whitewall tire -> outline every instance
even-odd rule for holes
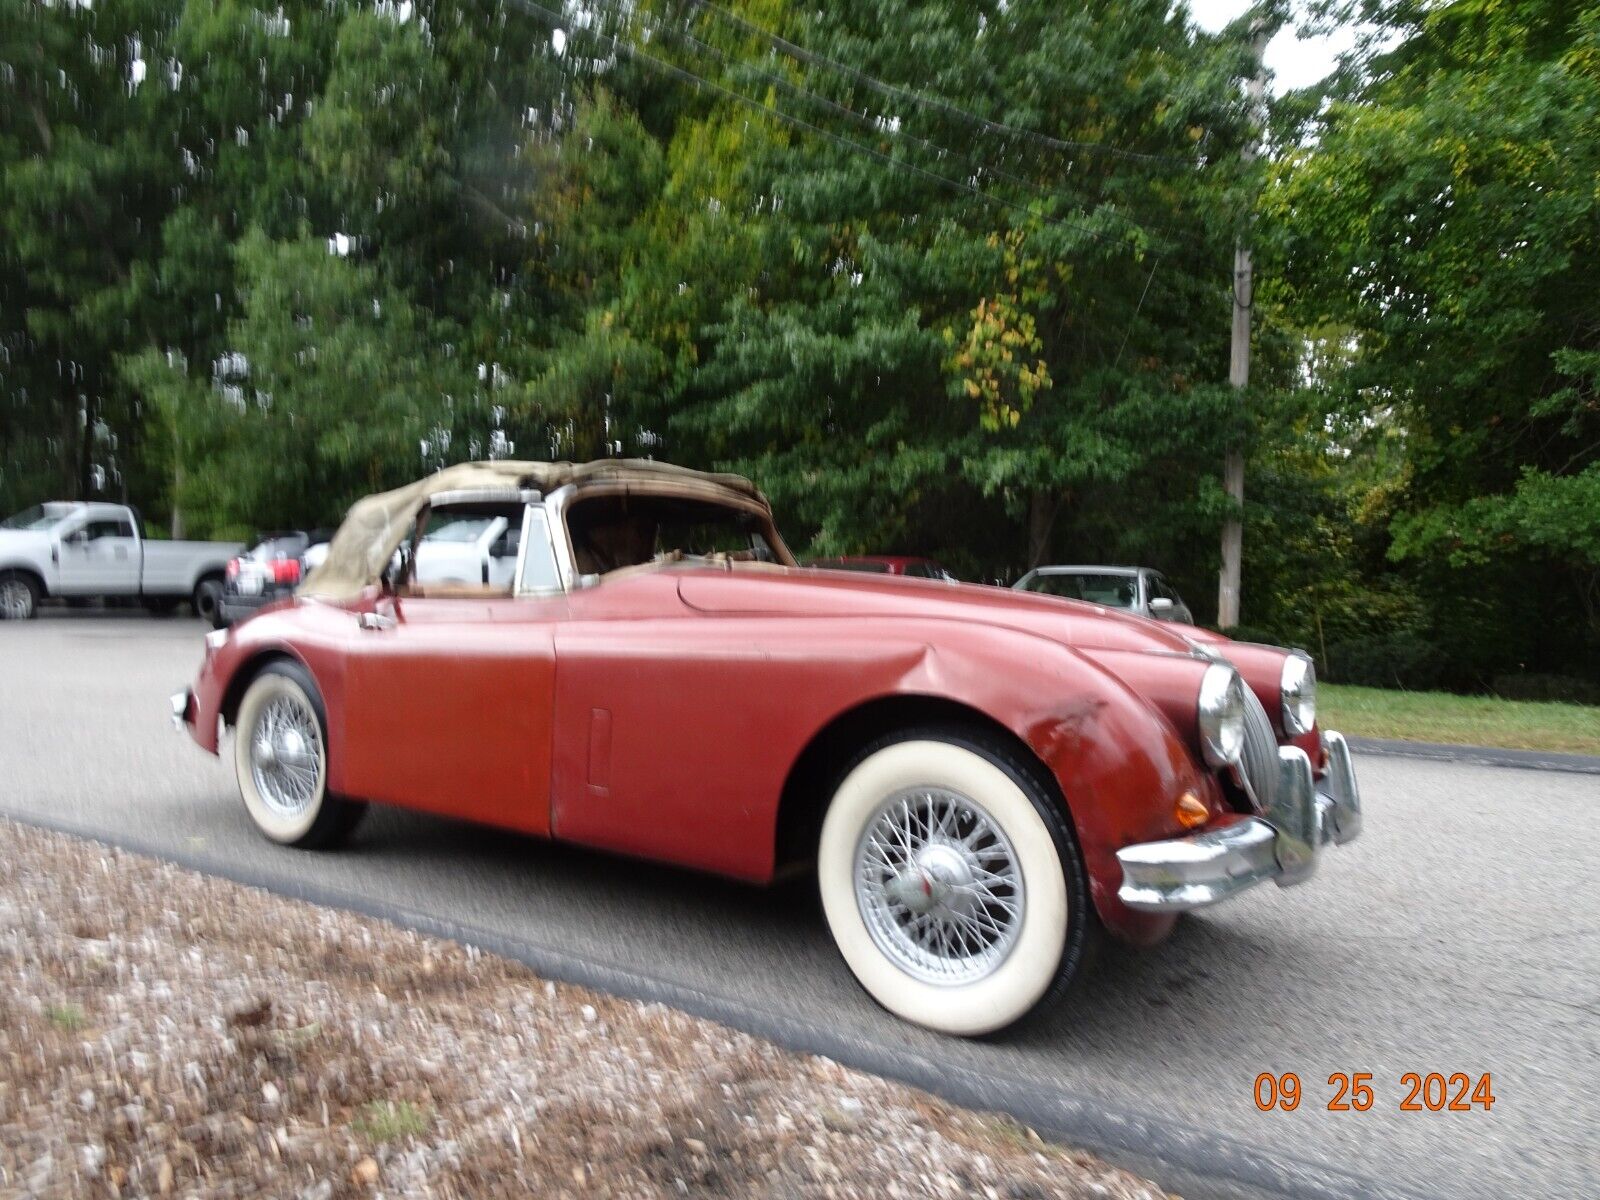
[[[269,663],[251,682],[239,707],[235,735],[235,768],[242,799],[252,821],[265,836],[279,844],[309,848],[331,845],[350,833],[365,807],[328,793],[327,721],[321,697],[308,672],[297,662],[282,660]]]
[[[843,958],[865,990],[886,1009],[909,1021],[950,1035],[977,1036],[1008,1027],[1063,991],[1083,960],[1093,918],[1088,910],[1086,876],[1060,801],[1043,787],[1034,772],[997,741],[955,730],[918,730],[870,747],[840,781],[824,818],[818,850],[818,882],[826,918]]]

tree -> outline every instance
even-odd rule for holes
[[[1356,353],[1320,382],[1339,407],[1403,438],[1403,487],[1394,504],[1389,552],[1428,599],[1433,634],[1464,660],[1463,684],[1530,665],[1570,668],[1572,613],[1581,613],[1591,656],[1600,642],[1600,567],[1592,537],[1600,429],[1595,368],[1600,342],[1600,280],[1592,270],[1600,226],[1600,7],[1552,0],[1461,0],[1441,7],[1393,2],[1372,12],[1396,43],[1316,116],[1302,145],[1279,162],[1267,205],[1280,231],[1285,305],[1302,324],[1328,323],[1347,329]]]

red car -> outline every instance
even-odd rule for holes
[[[748,481],[643,462],[568,463],[468,463],[356,505],[298,595],[211,636],[195,687],[173,696],[174,719],[212,753],[227,726],[244,806],[264,835],[288,846],[328,846],[351,832],[367,802],[394,804],[766,883],[793,866],[815,869],[829,927],[847,964],[874,999],[909,1020],[953,1034],[979,1035],[1010,1024],[1061,992],[1102,932],[1141,946],[1161,940],[1182,911],[1224,899],[1262,882],[1299,883],[1312,873],[1326,844],[1354,838],[1362,815],[1346,742],[1315,726],[1315,675],[1307,657],[1064,600],[989,587],[796,569],[763,497]],[[410,564],[430,520],[503,515],[521,531],[512,585],[415,583]]]

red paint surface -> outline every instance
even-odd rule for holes
[[[1164,937],[1173,918],[1131,912],[1118,903],[1116,850],[1131,843],[1182,834],[1173,807],[1184,790],[1195,789],[1221,820],[1229,819],[1221,791],[1195,752],[1194,701],[1205,665],[1175,627],[1058,598],[976,585],[801,570],[740,572],[686,566],[618,577],[559,599],[394,599],[371,594],[345,607],[309,601],[271,608],[244,624],[201,666],[191,731],[208,750],[235,674],[264,655],[292,655],[310,670],[323,694],[329,718],[330,783],[335,791],[758,881],[774,874],[778,805],[795,760],[830,722],[863,704],[891,697],[932,697],[960,704],[1019,738],[1057,780],[1087,862],[1096,909],[1114,934],[1141,944]],[[1274,716],[1283,651],[1221,643]],[[374,609],[396,619],[392,630],[362,631],[356,613]]]

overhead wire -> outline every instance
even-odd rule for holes
[[[698,50],[713,55],[736,70],[751,72],[770,83],[801,99],[848,118],[868,128],[899,140],[912,142],[939,158],[950,157],[961,161],[976,174],[987,174],[1033,192],[1045,199],[1053,199],[1070,204],[1077,202],[1062,193],[1039,182],[1022,177],[972,154],[957,151],[897,126],[885,126],[881,119],[811,90],[774,71],[770,71],[755,63],[740,59],[726,51],[697,37],[690,31],[656,26],[652,31],[686,42]],[[1180,231],[1167,224],[1135,218],[1114,208],[1101,210],[1148,235],[1154,230],[1181,236]],[[1058,218],[1102,239],[1106,235],[1065,218]]]
[[[808,64],[822,66],[842,74],[882,95],[941,112],[995,134],[1021,138],[1063,153],[1097,153],[1128,160],[1194,167],[1193,160],[1184,157],[1132,150],[1103,143],[1062,139],[1037,131],[992,120],[940,98],[926,95],[885,81],[786,39],[740,16],[712,0],[688,0],[691,6],[709,11],[789,57]]]
[[[987,204],[1011,210],[1050,225],[1076,230],[1099,240],[1121,242],[1107,233],[1070,219],[1050,215],[982,189],[969,182],[947,176],[836,133],[779,108],[649,53],[613,32],[606,32],[584,25],[533,0],[506,0],[507,4],[568,34],[579,33],[609,45],[613,54],[640,63],[697,90],[705,89],[791,127],[803,130],[848,151],[862,155],[972,197]],[[1137,306],[1141,310],[1155,277],[1154,263]],[[619,11],[591,2],[588,9],[621,17]],[[1180,300],[1177,291],[1163,285],[1159,289]],[[1117,218],[1138,225],[1133,219],[1116,212]],[[836,104],[818,95],[817,101]],[[939,147],[945,153],[954,153]]]
[[[1043,223],[1075,230],[1101,241],[1119,243],[1123,240],[1078,221],[1052,215],[982,189],[967,181],[956,179],[833,132],[818,125],[644,51],[614,33],[606,33],[575,22],[571,17],[554,11],[532,0],[505,0],[511,6],[566,32],[580,33],[609,44],[614,53],[646,65],[692,87],[706,89],[789,126],[809,132],[844,149],[867,156],[940,185],[961,192],[990,205],[1015,211]],[[1118,212],[1116,218],[1137,225],[1136,221]],[[591,12],[606,6],[590,5]]]

